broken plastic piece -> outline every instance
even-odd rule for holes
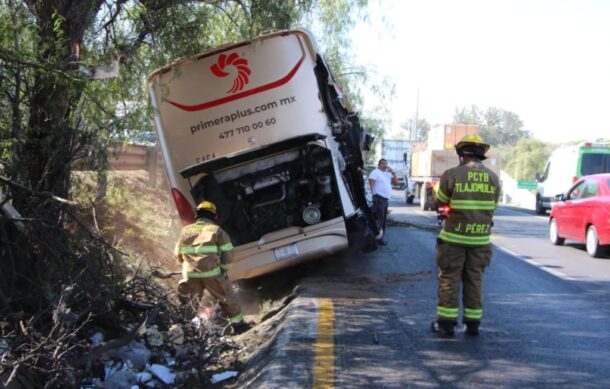
[[[165,366],[157,364],[152,364],[148,369],[151,373],[161,380],[164,384],[174,384],[176,375],[171,372],[170,369]]]
[[[151,380],[153,375],[148,372],[138,372],[140,373],[136,373],[136,378],[138,383],[145,383]]]
[[[10,348],[10,346],[8,342],[4,339],[0,339],[0,360],[4,359],[5,354],[6,354],[9,352]]]
[[[98,332],[96,333],[90,337],[90,339],[92,346],[96,346],[100,344],[104,341],[104,335],[100,332]]]
[[[163,345],[163,338],[162,334],[158,331],[158,329],[156,325],[152,325],[154,326],[149,327],[146,332],[148,344],[152,346],[159,346]]]
[[[216,383],[235,377],[239,374],[237,371],[224,371],[226,372],[215,374],[213,375],[211,379],[211,383],[215,384]]]
[[[136,369],[140,369],[144,367],[148,362],[151,356],[151,353],[146,347],[143,343],[133,341],[128,344],[116,349],[111,350],[106,353],[107,356],[112,357],[119,359],[123,361],[129,361]]]

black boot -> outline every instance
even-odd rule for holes
[[[468,335],[475,336],[479,335],[479,328],[480,322],[476,321],[467,321],[469,322],[465,322],[465,333]]]
[[[442,336],[453,336],[454,334],[454,328],[456,323],[452,321],[440,320],[442,321],[436,320],[431,323],[431,328],[432,332],[436,333]]]

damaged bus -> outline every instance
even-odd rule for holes
[[[235,249],[229,277],[234,280],[254,277],[306,261],[322,257],[350,247],[374,249],[378,227],[366,203],[363,178],[363,154],[373,139],[365,133],[341,88],[336,84],[324,60],[318,53],[310,34],[302,29],[262,35],[249,41],[223,46],[196,56],[182,59],[151,74],[148,80],[148,89],[154,112],[154,121],[174,201],[183,225],[194,222],[194,205],[203,199],[214,202],[219,210],[218,222],[231,236]]]

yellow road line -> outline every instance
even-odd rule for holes
[[[315,348],[315,361],[313,381],[313,389],[324,388],[330,389],[334,388],[334,311],[333,304],[331,299],[326,298],[320,300],[319,314],[316,345]]]

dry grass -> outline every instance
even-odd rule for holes
[[[97,180],[95,174],[90,172],[81,172],[75,173],[73,184],[74,199],[84,206],[83,219],[93,229],[98,229],[107,241],[126,253],[147,257],[152,264],[170,268],[177,268],[173,256],[173,249],[181,228],[169,190],[163,186],[153,188],[149,186],[147,173],[143,171],[109,171],[106,195],[101,202],[95,203],[97,191]]]

